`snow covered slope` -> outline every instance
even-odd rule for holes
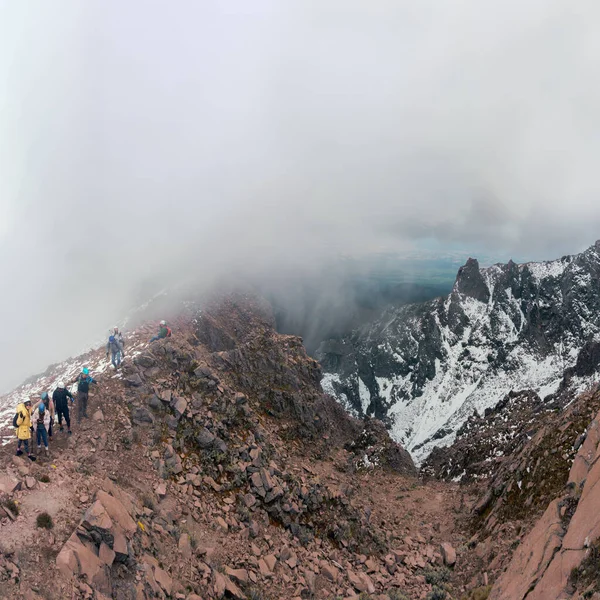
[[[388,308],[377,321],[364,326],[345,339],[328,341],[321,345],[318,356],[324,368],[323,389],[335,396],[353,413],[374,415],[388,422],[393,436],[410,451],[416,461],[422,461],[434,447],[451,444],[457,430],[475,410],[481,413],[487,408],[495,406],[510,390],[533,389],[543,397],[556,391],[566,369],[573,366],[586,341],[600,336],[600,241],[583,253],[549,262],[521,264],[510,263],[480,269],[477,260],[470,259],[459,271],[450,296],[422,304]]]

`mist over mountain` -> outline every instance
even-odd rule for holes
[[[599,52],[595,28],[600,8],[594,3],[576,10],[561,2],[503,2],[492,9],[474,0],[456,4],[389,2],[367,5],[357,1],[228,3],[183,1],[176,10],[137,0],[118,6],[97,1],[15,2],[1,3],[0,44],[0,267],[6,292],[0,299],[5,341],[0,352],[2,389],[64,356],[78,352],[139,304],[149,281],[160,291],[192,278],[208,290],[225,281],[274,273],[299,275],[336,257],[411,252],[425,243],[442,250],[458,244],[494,255],[548,258],[582,250],[582,240],[595,239],[600,222],[595,161],[599,143],[594,131],[600,89],[596,75]]]

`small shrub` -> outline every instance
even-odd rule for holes
[[[44,512],[38,515],[36,520],[37,528],[52,529],[54,525],[52,518],[48,513]]]
[[[427,594],[426,600],[447,600],[448,596],[446,591],[438,586],[434,586],[432,591]]]
[[[409,597],[407,596],[399,590],[397,589],[393,589],[388,591],[387,592],[388,597],[389,595],[390,600],[409,600]]]
[[[492,586],[488,585],[489,586],[482,586],[477,588],[470,591],[468,595],[463,596],[461,600],[487,600],[491,592]]]
[[[47,474],[43,474],[39,479],[40,482],[45,483],[50,483],[50,479],[48,475]]]
[[[148,494],[145,494],[142,500],[144,507],[154,511],[156,507],[154,499]]]
[[[13,499],[9,499],[5,500],[4,505],[9,511],[15,515],[19,515],[19,508],[18,506]]]
[[[441,567],[436,569],[430,569],[425,572],[425,579],[427,583],[431,585],[438,586],[449,581],[451,577],[451,571],[446,567]]]
[[[489,586],[484,586],[476,589],[471,592],[471,600],[487,600],[491,592],[492,586],[488,585]]]

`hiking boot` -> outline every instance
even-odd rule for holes
[[[29,454],[28,457],[32,462],[35,462],[37,460],[36,456],[35,456],[31,454]]]
[[[37,446],[38,452],[41,451],[41,445],[39,445]]]
[[[62,432],[63,432],[64,429],[61,425],[59,431]]]
[[[49,453],[49,449],[50,448],[46,447],[45,450],[46,455],[50,454]]]
[[[23,455],[23,451],[19,449],[16,452],[16,456],[20,456]]]
[[[68,435],[72,435],[72,431],[70,430],[68,430]]]

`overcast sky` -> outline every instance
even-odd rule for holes
[[[184,272],[209,279],[237,268],[264,268],[272,262],[297,269],[335,255],[407,250],[416,247],[470,247],[489,254],[553,258],[591,245],[600,234],[599,122],[600,4],[595,0],[572,2],[548,0],[276,0],[232,1],[0,0],[0,273],[4,342],[0,349],[0,390],[74,352],[109,328],[149,278]]]

